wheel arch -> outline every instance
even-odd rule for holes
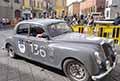
[[[74,57],[68,57],[64,58],[64,59],[61,63],[61,68],[63,71],[63,66],[65,62],[66,61],[70,59],[72,59],[78,61],[82,64],[84,65],[84,63],[76,58]]]
[[[87,63],[83,63],[85,62],[81,59],[76,57],[67,57],[65,58],[64,59],[61,63],[61,69],[63,72],[63,66],[66,61],[70,59],[71,59],[75,60],[79,62],[85,67],[89,74],[90,75],[92,75],[92,72],[90,71],[92,71],[90,67],[92,66],[89,67],[85,64]]]
[[[89,78],[90,81],[91,81],[90,75],[91,76],[88,69],[87,69],[85,65],[80,59],[78,60],[77,58],[73,57],[68,57],[64,59],[61,64],[62,71],[64,71],[64,67],[63,69],[64,65],[64,63],[68,60],[72,59],[73,60],[80,62],[80,64],[82,64],[85,68],[88,74]]]
[[[5,46],[6,50],[9,46],[12,46],[12,44],[8,42],[5,44]]]

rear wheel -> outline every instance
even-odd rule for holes
[[[67,77],[71,79],[69,80],[76,81],[88,81],[89,79],[89,75],[86,69],[83,64],[82,64],[78,61],[77,60],[69,59],[70,60],[66,60],[63,65],[63,70]]]
[[[14,46],[8,46],[7,48],[8,56],[12,58],[15,58],[16,57],[14,48],[12,47]]]

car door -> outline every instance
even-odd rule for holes
[[[14,42],[16,46],[17,55],[18,54],[22,56],[29,57],[29,53],[30,49],[29,43],[32,43],[28,40],[28,36],[29,30],[28,30],[30,26],[28,23],[22,23],[24,24],[19,24],[17,28],[16,29],[16,35],[14,37]]]
[[[39,25],[35,24],[31,24],[30,31],[30,33],[29,40],[32,41],[32,44],[30,44],[31,48],[30,46],[31,50],[30,53],[31,51],[30,56],[31,58],[39,62],[43,62],[41,63],[45,62],[46,57],[47,59],[48,51],[48,40],[46,38],[42,38],[36,37],[38,36],[36,35],[41,33],[41,28],[43,32],[45,30]]]
[[[46,57],[47,57],[48,51],[48,40],[44,38],[40,38],[36,36],[41,33],[41,28],[43,32],[45,30],[39,25],[35,24],[31,24],[30,29],[30,34],[29,39],[32,43],[29,45],[31,50],[30,53],[30,57],[34,60],[38,61],[39,62],[44,62]]]

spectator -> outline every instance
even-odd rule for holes
[[[72,23],[73,25],[77,24],[77,18],[76,14],[74,15],[73,15],[72,19]]]
[[[3,28],[2,17],[0,20],[0,28]]]
[[[2,20],[2,24],[5,25],[6,24],[6,20],[3,16]]]
[[[90,26],[93,26],[94,24],[94,20],[93,16],[90,16],[88,20],[88,24],[86,25]]]
[[[116,17],[113,24],[115,25],[119,25],[120,23],[120,16],[118,12],[116,15]]]
[[[6,24],[9,25],[10,23],[9,19],[7,17],[6,19]]]
[[[84,15],[81,15],[78,21],[79,26],[80,25],[84,25],[85,23]]]
[[[64,15],[64,20],[67,21],[68,21],[68,19],[67,14],[65,17]]]

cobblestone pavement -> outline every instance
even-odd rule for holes
[[[63,72],[53,68],[49,67],[46,66],[39,63],[33,62],[26,59],[19,57],[21,58],[12,59],[8,57],[6,52],[1,49],[3,45],[5,38],[11,35],[13,31],[11,30],[3,30],[1,31],[0,29],[0,48],[1,46],[0,51],[0,81],[69,81],[69,79],[68,79],[64,76]],[[120,60],[118,60],[118,64],[117,66],[109,75],[99,81],[120,81]],[[118,56],[119,57],[120,59],[120,56]]]

